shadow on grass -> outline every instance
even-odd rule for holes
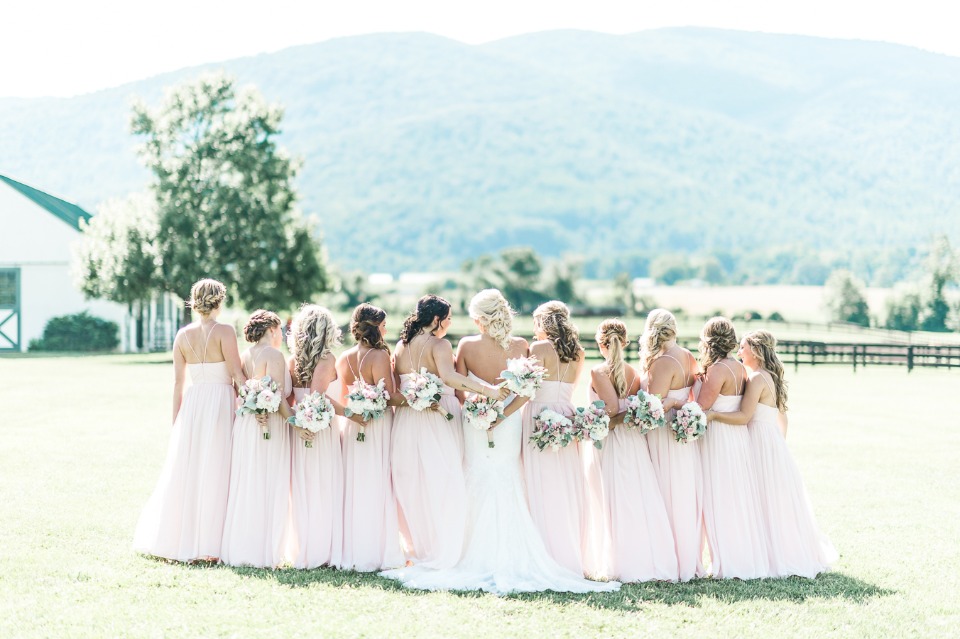
[[[560,605],[576,603],[602,609],[625,611],[639,610],[648,603],[696,607],[709,600],[730,603],[752,600],[804,602],[809,599],[841,599],[855,603],[862,603],[869,600],[894,594],[894,590],[884,589],[841,573],[832,572],[810,579],[797,577],[745,581],[704,579],[679,584],[655,582],[623,585],[619,592],[581,594],[548,592],[511,594],[503,598],[524,601],[549,601]],[[319,584],[337,588],[369,588],[392,591],[409,596],[430,596],[429,592],[404,588],[396,581],[380,577],[372,573],[362,573],[324,568],[309,570],[284,569],[272,571],[264,569],[238,568],[220,565],[206,567],[212,569],[230,570],[242,577],[273,580],[292,589]],[[453,595],[466,598],[478,598],[494,596],[480,591],[450,591]]]

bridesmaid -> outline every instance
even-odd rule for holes
[[[760,505],[760,491],[753,458],[750,432],[746,427],[727,424],[715,419],[710,421],[701,442],[701,460],[704,477],[704,526],[712,560],[712,574],[718,578],[752,579],[771,576],[767,536]],[[738,346],[732,323],[722,317],[714,317],[707,321],[702,331],[699,350],[703,381],[697,397],[700,406],[715,413],[739,412],[746,379],[746,372],[742,364],[728,355]]]
[[[699,442],[695,440],[685,444],[677,443],[671,428],[665,427],[650,432],[646,436],[651,458],[672,530],[680,580],[685,582],[705,574],[702,564],[703,542],[703,482],[700,460]],[[690,401],[694,380],[695,361],[691,353],[677,344],[677,325],[673,314],[664,309],[655,309],[649,313],[640,342],[640,365],[647,378],[647,391],[662,398],[668,424],[673,421],[677,408]]]
[[[290,552],[290,504],[291,442],[293,431],[304,432],[288,425],[285,420],[292,414],[286,401],[280,401],[279,410],[261,419],[253,415],[240,415],[234,423],[229,491],[220,558],[227,565],[275,568],[286,560]],[[285,359],[279,349],[282,343],[281,319],[272,311],[258,310],[251,315],[244,328],[245,339],[253,344],[242,356],[243,367],[251,379],[268,376],[280,386],[279,392],[283,398],[290,394],[292,383]],[[263,432],[269,433],[269,440],[262,437]]]
[[[679,572],[672,531],[651,459],[646,437],[637,430],[623,427],[623,416],[626,410],[626,397],[639,391],[641,383],[638,372],[624,361],[624,349],[628,343],[626,327],[620,319],[608,319],[601,323],[596,332],[596,340],[605,361],[591,369],[591,400],[602,399],[611,418],[611,430],[601,450],[603,486],[609,543],[607,562],[611,578],[622,582],[661,581],[677,581]]]
[[[190,305],[200,317],[199,321],[181,329],[175,338],[173,352],[175,378],[173,400],[173,428],[166,459],[157,484],[139,519],[133,541],[134,549],[143,553],[177,561],[216,560],[220,555],[220,541],[223,529],[230,469],[231,430],[234,414],[234,383],[241,384],[245,381],[238,352],[236,333],[231,326],[216,322],[227,290],[220,281],[205,278],[192,285]],[[192,384],[184,391],[184,370],[189,369]]]
[[[382,418],[365,423],[345,418],[341,420],[345,494],[344,500],[342,568],[364,572],[377,571],[404,565],[404,560],[399,541],[397,507],[390,475],[390,445],[394,413],[389,407]],[[378,307],[365,303],[357,306],[353,313],[350,328],[357,345],[342,353],[337,362],[337,372],[342,382],[340,386],[340,401],[346,404],[346,396],[359,379],[371,385],[383,380],[394,404],[402,397],[397,393],[389,349],[384,339],[386,335],[386,313]],[[362,428],[364,441],[356,440]]]
[[[341,565],[343,538],[344,481],[338,421],[335,417],[329,428],[316,433],[304,432],[301,437],[304,441],[291,443],[291,487],[293,547],[292,565],[296,568],[314,568],[322,565],[337,567]],[[307,303],[300,310],[293,320],[287,338],[289,352],[288,368],[294,385],[291,400],[298,402],[313,391],[328,395],[337,378],[336,359],[331,350],[340,344],[341,332],[328,309]],[[331,398],[338,413],[344,412],[337,398]]]
[[[567,306],[560,301],[549,301],[538,307],[533,313],[535,340],[531,345],[530,352],[547,370],[546,378],[537,394],[523,407],[523,458],[524,474],[530,511],[549,553],[557,563],[576,573],[590,577],[604,577],[606,571],[603,555],[603,501],[602,480],[592,444],[573,443],[557,451],[547,450],[541,451],[530,441],[534,428],[534,417],[547,408],[568,417],[575,413],[572,395],[585,358],[576,327],[572,325]]]
[[[799,470],[784,439],[787,405],[787,391],[782,363],[776,353],[776,338],[765,330],[747,333],[740,345],[738,355],[748,369],[749,378],[739,412],[707,412],[708,419],[729,424],[748,424],[753,461],[758,477],[762,510],[768,536],[771,568],[773,576],[781,577],[794,575],[812,578],[828,569],[839,557],[828,539],[819,530]]]
[[[416,311],[405,320],[401,340],[396,346],[395,364],[401,381],[423,367],[443,380],[446,385],[439,405],[455,418],[449,422],[438,410],[417,411],[404,403],[397,409],[393,428],[391,458],[392,474],[399,510],[401,531],[408,559],[429,568],[447,568],[456,564],[460,557],[464,540],[466,516],[463,437],[459,405],[453,390],[466,390],[497,399],[505,399],[509,391],[463,376],[455,371],[452,345],[444,338],[451,323],[450,303],[434,294],[419,299]]]

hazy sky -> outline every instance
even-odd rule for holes
[[[960,43],[950,2],[943,0],[913,0],[906,2],[823,0],[747,0],[735,3],[718,0],[582,0],[575,2],[548,0],[316,0],[312,2],[284,0],[234,0],[227,2],[200,0],[22,0],[4,3],[0,37],[0,96],[68,96],[114,86],[167,71],[339,37],[385,31],[427,31],[469,43],[479,43],[517,34],[560,28],[574,28],[621,34],[668,26],[699,26],[894,42],[960,57]]]

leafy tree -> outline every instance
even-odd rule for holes
[[[948,331],[947,325],[950,307],[943,292],[947,285],[955,281],[957,273],[957,258],[946,235],[941,235],[935,238],[925,264],[927,272],[924,284],[923,306],[920,315],[920,325],[923,330],[932,331]]]
[[[147,194],[136,194],[122,200],[109,200],[99,207],[98,212],[90,221],[82,224],[82,236],[77,246],[75,258],[75,271],[80,289],[86,297],[104,299],[128,305],[137,318],[137,348],[143,349],[144,319],[144,306],[162,287],[160,267],[161,262],[157,237],[158,227],[157,212],[153,201]]]
[[[831,321],[855,323],[864,326],[869,326],[869,307],[866,299],[864,284],[849,271],[841,269],[833,272],[825,284],[824,299],[824,304],[828,311]]]
[[[140,102],[133,107],[132,132],[144,139],[139,156],[153,174],[152,189],[158,208],[158,240],[164,286],[185,298],[193,281],[206,276],[222,279],[245,307],[287,308],[327,288],[328,277],[312,225],[300,217],[295,209],[296,193],[292,184],[299,167],[276,143],[275,138],[280,132],[282,109],[267,105],[255,89],[236,90],[233,80],[223,75],[213,75],[180,85],[170,92],[161,106],[152,110]]]
[[[697,261],[695,269],[695,277],[709,284],[722,284],[727,277],[722,264],[719,259],[713,256],[707,256]]]
[[[629,273],[623,272],[617,274],[614,281],[614,293],[616,297],[615,303],[625,305],[627,316],[634,316],[636,312],[637,301],[636,294],[634,290],[633,281]]]
[[[919,319],[922,309],[921,297],[918,291],[911,287],[894,296],[889,297],[886,302],[886,317],[884,326],[889,329],[907,331],[913,331],[918,329],[920,325]]]
[[[545,299],[542,280],[543,266],[539,256],[531,247],[510,247],[501,251],[498,256],[482,255],[475,259],[463,262],[461,269],[464,276],[465,299],[477,291],[486,288],[498,288],[511,305],[520,312],[528,311]]]
[[[570,305],[579,304],[582,300],[576,291],[576,284],[582,273],[582,263],[577,261],[564,260],[555,262],[551,266],[549,280],[544,288],[545,296],[562,301]]]
[[[693,275],[693,271],[686,256],[682,254],[665,254],[657,256],[651,263],[649,270],[651,277],[664,284],[670,286],[682,280],[688,279]]]
[[[337,291],[340,295],[340,299],[338,303],[338,310],[351,311],[357,306],[364,302],[374,303],[379,295],[370,291],[368,284],[368,277],[363,271],[355,271],[343,275],[337,279]]]

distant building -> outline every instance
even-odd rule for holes
[[[149,304],[147,319],[139,331],[136,322],[125,305],[99,300],[86,300],[74,283],[71,271],[72,245],[81,236],[80,222],[91,219],[91,215],[78,206],[0,174],[0,275],[0,351],[26,351],[31,340],[40,338],[47,323],[53,317],[88,311],[91,315],[116,322],[120,328],[121,351],[167,348],[176,329],[176,301],[170,295]]]

